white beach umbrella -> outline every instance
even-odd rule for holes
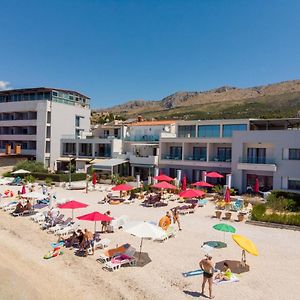
[[[27,174],[32,173],[30,171],[22,169],[18,169],[20,170],[17,170],[11,173],[16,175],[19,174]]]
[[[166,234],[165,233],[165,232],[162,228],[147,222],[139,221],[130,221],[123,226],[125,232],[126,232],[137,237],[141,238],[140,249],[139,258],[140,258],[142,247],[144,237],[145,238],[156,239],[161,237]]]

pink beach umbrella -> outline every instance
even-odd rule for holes
[[[92,184],[95,186],[97,182],[97,176],[95,172],[93,173]]]
[[[95,222],[94,229],[95,233],[96,231],[96,222],[101,221],[109,221],[113,220],[113,218],[104,214],[102,214],[96,211],[93,212],[85,215],[84,215],[77,217],[77,219],[82,220],[91,221]]]
[[[126,184],[120,184],[115,186],[111,189],[114,191],[128,191],[134,189],[134,187],[130,185]]]
[[[163,174],[160,174],[157,176],[152,177],[156,180],[161,181],[165,181],[170,182],[168,181],[173,181],[174,179],[168,176]]]
[[[163,181],[162,182],[152,185],[153,188],[164,189],[177,189],[176,186],[173,185],[168,183],[169,182]]]
[[[203,181],[200,181],[193,183],[192,186],[207,187],[213,187],[214,185],[208,183]]]
[[[253,187],[253,191],[254,193],[258,193],[259,191],[259,181],[257,177],[256,177],[254,186]]]
[[[186,189],[188,190],[182,191],[179,195],[180,197],[185,198],[194,198],[201,197],[205,195],[205,192],[204,192],[200,190]]]
[[[221,178],[225,177],[217,172],[210,172],[206,174],[206,177],[215,178]]]
[[[88,206],[89,205],[73,200],[68,202],[67,202],[58,206],[58,208],[63,209],[72,209],[72,220],[74,217],[74,209],[84,208]]]
[[[185,175],[182,180],[182,191],[186,191],[187,181],[187,179]]]

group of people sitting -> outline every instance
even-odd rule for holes
[[[25,211],[30,211],[32,208],[32,206],[29,200],[28,199],[25,205],[23,205],[20,200],[17,205],[15,211],[14,209],[13,214],[16,213],[21,213]]]
[[[69,237],[65,239],[60,236],[58,239],[58,242],[64,242],[65,246],[68,248],[78,247],[78,251],[80,252],[84,252],[85,257],[88,253],[88,249],[92,249],[92,254],[94,254],[94,241],[99,240],[100,238],[99,234],[94,234],[90,231],[86,229],[85,228],[83,232],[81,229],[79,229],[75,232]]]

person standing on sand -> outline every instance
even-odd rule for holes
[[[178,208],[174,208],[172,212],[173,214],[173,222],[174,224],[177,223],[179,231],[183,230],[181,228],[179,217],[179,213],[177,209]]]
[[[204,290],[206,282],[208,281],[209,289],[209,298],[213,300],[214,296],[212,296],[212,289],[213,277],[214,267],[212,259],[212,256],[208,254],[205,258],[200,261],[199,265],[200,267],[203,271],[203,276],[202,289],[201,294],[204,295]]]

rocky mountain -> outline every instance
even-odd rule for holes
[[[295,117],[300,109],[300,80],[293,80],[262,86],[247,88],[241,88],[225,86],[202,92],[177,92],[158,101],[135,100],[116,106],[106,109],[93,111],[93,114],[107,112],[120,115],[127,118],[143,115],[145,118],[168,119],[172,118],[177,119],[203,119],[226,118],[258,118]]]

